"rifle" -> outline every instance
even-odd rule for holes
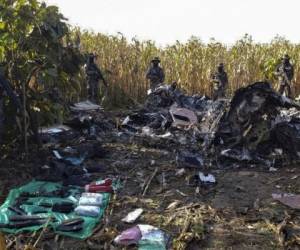
[[[280,67],[278,71],[277,75],[281,76],[283,78],[284,82],[291,86],[291,80],[288,78],[287,73],[284,69],[284,67]]]
[[[283,76],[285,83],[287,83],[290,87],[292,84],[292,83],[290,79],[288,77],[286,72],[284,70],[283,75]]]
[[[102,75],[102,80],[103,82],[105,87],[104,94],[101,100],[100,104],[102,105],[105,101],[108,96],[108,84]]]
[[[217,83],[218,88],[217,89],[221,89],[219,88],[223,87],[223,85],[222,80],[221,80],[219,75],[217,74],[213,74],[211,78],[211,81],[213,85],[213,89],[216,89],[215,87]]]

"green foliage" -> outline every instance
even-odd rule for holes
[[[115,36],[110,36],[69,27],[65,19],[60,13],[56,6],[48,6],[35,0],[0,0],[0,73],[4,74],[12,83],[20,97],[25,83],[28,112],[36,116],[34,120],[38,120],[40,125],[52,123],[62,120],[65,114],[65,107],[69,102],[78,101],[81,97],[86,96],[86,84],[82,66],[84,62],[84,54],[94,51],[98,56],[97,61],[109,85],[108,98],[106,99],[110,104],[122,106],[126,103],[140,103],[144,101],[149,86],[145,78],[145,73],[150,64],[150,60],[155,56],[161,56],[162,65],[165,70],[167,82],[177,81],[180,85],[190,93],[210,94],[211,88],[209,78],[219,62],[224,62],[229,76],[229,95],[238,88],[254,81],[266,79],[274,83],[276,79],[273,73],[282,55],[286,53],[290,55],[295,66],[295,90],[298,95],[300,91],[298,82],[299,76],[300,44],[293,44],[281,37],[277,37],[269,44],[254,43],[250,35],[246,35],[231,46],[227,46],[212,39],[207,45],[198,38],[192,36],[187,43],[177,43],[164,47],[157,47],[153,41],[140,41],[136,39],[129,41],[120,33]]]
[[[0,0],[0,59],[2,72],[12,83],[17,93],[22,93],[22,87],[25,81],[27,101],[27,111],[34,114],[33,110],[39,110],[40,122],[43,123],[55,122],[57,116],[52,116],[58,112],[63,112],[64,103],[78,99],[78,77],[80,69],[84,61],[79,49],[69,40],[69,28],[64,18],[59,12],[58,8],[54,6],[48,6],[44,3],[40,3],[36,0]],[[59,93],[59,96],[54,93]]]
[[[121,34],[117,36],[108,36],[85,31],[80,32],[82,50],[86,52],[94,51],[98,56],[98,62],[100,67],[110,73],[105,75],[110,83],[110,89],[111,101],[115,104],[121,104],[126,101],[124,97],[143,103],[148,86],[145,77],[145,73],[152,57],[157,56],[161,56],[161,64],[165,71],[167,82],[177,81],[180,85],[190,93],[211,94],[211,87],[209,83],[209,78],[219,62],[224,62],[229,76],[229,94],[232,94],[236,89],[258,80],[269,80],[276,88],[276,79],[274,75],[275,68],[283,54],[287,53],[292,57],[292,62],[295,66],[295,88],[296,94],[300,94],[300,85],[299,81],[300,73],[299,65],[300,57],[300,44],[293,44],[281,37],[275,37],[269,44],[255,43],[247,33],[244,37],[231,46],[227,46],[212,39],[207,45],[196,37],[192,37],[187,43],[181,43],[177,41],[174,45],[170,45],[163,48],[158,47],[151,41],[139,41],[135,39],[128,41]],[[78,28],[75,32],[79,32]]]

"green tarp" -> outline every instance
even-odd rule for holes
[[[58,234],[64,235],[80,239],[85,239],[91,235],[94,228],[100,221],[104,214],[106,208],[109,202],[110,197],[110,193],[103,193],[104,197],[103,202],[99,216],[95,217],[79,216],[72,212],[68,214],[60,213],[51,211],[51,208],[44,208],[46,213],[39,213],[38,215],[44,218],[50,218],[48,217],[55,218],[49,222],[49,227],[52,227],[54,231]],[[19,188],[11,190],[5,202],[0,208],[0,224],[5,224],[9,223],[9,217],[17,214],[8,209],[9,206],[13,206],[19,197],[21,193],[28,193],[33,194],[42,190],[45,192],[50,192],[63,189],[60,183],[33,181],[28,184]],[[59,202],[73,202],[76,206],[80,196],[83,191],[80,187],[73,186],[68,189],[68,197],[64,198],[46,197],[39,197],[29,198],[26,203],[30,203],[30,205],[23,205],[19,206],[29,215],[34,214],[34,211],[42,209],[38,206],[40,203],[45,202],[52,204]],[[56,228],[62,221],[67,220],[73,218],[80,218],[84,219],[83,230],[76,232],[65,232],[57,231]],[[19,233],[27,231],[36,231],[42,228],[45,225],[40,225],[36,226],[18,229],[4,228],[0,228],[0,231],[8,233]]]

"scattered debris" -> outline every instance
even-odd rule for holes
[[[204,166],[204,162],[203,157],[199,154],[192,154],[188,152],[180,152],[182,153],[178,154],[176,159],[177,163],[178,166],[183,167],[200,168]]]
[[[76,111],[91,111],[100,110],[102,109],[101,106],[98,105],[93,103],[88,100],[87,101],[83,101],[83,102],[76,103],[72,106],[71,107],[70,106],[71,110]]]
[[[141,208],[139,208],[129,213],[126,217],[121,220],[124,222],[129,223],[133,223],[140,217],[144,210]]]
[[[284,193],[278,194],[279,193],[275,194],[276,193],[272,194],[273,199],[277,200],[286,205],[292,208],[296,209],[300,209],[300,195]]]
[[[172,126],[177,127],[189,128],[190,127],[197,124],[198,120],[196,115],[193,111],[183,108],[171,108],[170,111],[173,121]]]
[[[50,127],[47,127],[41,128],[40,132],[43,134],[51,134],[62,133],[70,130],[71,128],[67,126],[63,125],[54,125]]]
[[[68,157],[63,156],[56,150],[54,150],[53,153],[57,159],[65,162],[72,165],[77,166],[81,165],[84,161],[85,160],[85,156],[83,155],[78,157],[72,156],[66,156]]]
[[[171,203],[171,205],[170,203],[166,209],[169,210],[171,210],[177,208],[181,203],[181,201],[175,201]]]
[[[199,172],[199,178],[202,184],[206,185],[207,184],[212,184],[216,183],[216,181],[215,177],[211,174],[205,174],[207,175],[203,174],[205,173]]]
[[[169,236],[161,230],[152,226],[148,225],[139,225],[139,227],[142,233],[142,237],[138,243],[139,247],[139,250],[156,249],[166,250],[167,248],[168,243],[169,239]]]
[[[175,174],[175,176],[179,176],[179,177],[184,175],[186,172],[187,171],[183,168],[179,169],[178,169]]]
[[[294,113],[281,112],[284,110],[295,109],[300,109],[299,105],[291,100],[280,95],[272,89],[268,83],[264,82],[257,82],[244,88],[237,90],[231,101],[229,110],[224,114],[216,128],[214,142],[214,149],[220,152],[219,160],[224,167],[226,163],[231,164],[233,160],[238,161],[242,161],[247,164],[251,163],[258,164],[270,165],[274,157],[273,151],[279,153],[280,149],[292,159],[297,158],[297,152],[300,152],[298,137],[300,139],[300,120],[297,118],[293,118]],[[279,155],[280,159],[284,156]]]
[[[124,231],[118,236],[115,238],[114,242],[119,245],[129,246],[130,245],[134,245],[138,244],[139,241],[142,237],[142,233],[139,227],[140,226],[135,226],[131,228]]]
[[[147,183],[146,184],[144,189],[142,195],[145,196],[148,189],[153,179],[157,173],[158,172],[158,168],[156,168],[153,173],[150,177]]]
[[[150,225],[138,225],[136,226],[126,230],[120,234],[120,235],[115,238],[114,242],[119,245],[129,246],[130,245],[138,245],[140,250],[153,249],[160,249],[162,250],[167,248],[169,238],[166,233],[165,233],[157,228]]]
[[[225,99],[214,101],[202,96],[190,96],[172,85],[161,85],[149,95],[145,105],[137,110],[110,115],[102,110],[100,106],[85,102],[74,105],[70,119],[63,125],[41,130],[46,147],[45,159],[39,168],[39,179],[55,182],[62,182],[64,191],[76,186],[76,195],[69,194],[60,198],[65,202],[46,203],[54,197],[46,197],[42,203],[24,204],[7,208],[0,216],[0,224],[5,216],[12,221],[0,226],[0,229],[22,232],[30,226],[43,229],[49,218],[35,217],[47,214],[60,213],[62,219],[55,223],[51,221],[48,225],[53,226],[55,233],[72,236],[84,239],[90,236],[91,232],[84,234],[88,222],[92,222],[89,228],[97,231],[95,238],[101,238],[101,245],[104,241],[107,249],[109,243],[116,235],[118,228],[113,220],[114,208],[107,211],[105,226],[99,224],[110,197],[116,197],[112,180],[117,176],[121,176],[128,189],[116,204],[122,217],[125,202],[132,211],[121,221],[132,224],[147,210],[143,219],[155,225],[164,225],[164,230],[170,230],[178,242],[192,242],[196,239],[201,241],[208,230],[221,230],[208,226],[214,218],[219,216],[207,199],[206,190],[198,184],[213,185],[224,177],[217,175],[218,171],[225,171],[224,167],[231,168],[261,166],[273,173],[260,172],[278,178],[265,181],[267,185],[279,183],[278,172],[280,167],[291,162],[296,163],[300,156],[300,113],[298,104],[275,93],[267,83],[260,82],[250,85],[237,91],[231,101]],[[249,170],[246,175],[238,175],[237,180],[233,177],[226,183],[222,183],[213,196],[220,208],[231,205],[231,194],[239,199],[238,213],[249,216],[249,209],[262,210],[264,197],[251,199],[245,195],[248,187],[240,182],[257,177]],[[140,249],[166,249],[168,238],[164,232],[157,228],[147,225],[139,225],[125,231],[114,240],[121,245],[138,245]],[[300,208],[298,195],[288,194],[273,195],[273,198],[293,208]],[[39,200],[43,194],[43,189],[36,192],[37,197],[32,197],[28,202]],[[259,195],[261,188],[260,183],[256,180],[257,188],[253,187],[254,193]],[[227,188],[234,179],[234,186],[227,195]],[[110,177],[100,182],[95,182],[96,177]],[[282,176],[277,188],[284,189]],[[297,175],[285,179],[289,181],[298,179]],[[214,214],[205,222],[207,213]],[[255,225],[248,225],[248,229],[254,230]],[[161,218],[161,212],[169,218]],[[224,214],[231,212],[223,210]],[[134,209],[138,206],[143,208]]]

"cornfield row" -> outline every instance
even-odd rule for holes
[[[207,44],[196,38],[191,38],[188,42],[184,44],[177,42],[173,45],[162,48],[157,47],[152,41],[146,41],[142,42],[134,39],[128,42],[121,33],[117,36],[109,36],[84,31],[80,33],[82,51],[87,52],[93,52],[97,54],[98,58],[97,62],[102,70],[110,85],[109,92],[111,104],[120,105],[125,103],[129,100],[136,102],[143,102],[149,85],[145,79],[145,73],[149,65],[150,60],[155,56],[161,57],[161,64],[165,71],[166,75],[166,82],[177,81],[179,85],[192,95],[196,93],[210,95],[211,93],[211,86],[209,82],[210,75],[215,69],[218,63],[223,62],[229,77],[229,84],[228,95],[232,94],[237,88],[258,80],[269,80],[276,89],[276,80],[273,73],[281,57],[286,53],[290,55],[291,60],[295,67],[294,91],[296,96],[300,93],[300,63],[300,44],[293,44],[281,37],[277,37],[269,43],[265,44],[256,43],[252,41],[251,37],[247,35],[231,46],[227,46],[213,40]]]

